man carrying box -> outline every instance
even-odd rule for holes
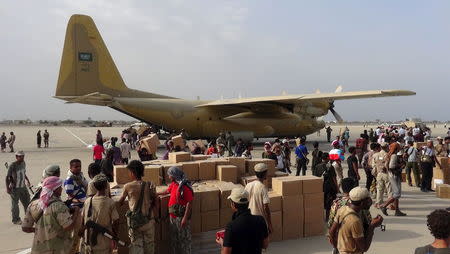
[[[234,212],[232,220],[227,226],[225,230],[224,239],[220,238],[216,238],[216,242],[222,246],[221,254],[261,254],[263,249],[267,248],[269,243],[267,227],[263,217],[252,215],[249,208],[249,193],[242,188],[236,188],[232,190],[230,197],[227,198],[231,200],[231,207]]]
[[[247,184],[245,189],[249,194],[249,208],[252,215],[258,215],[263,216],[267,224],[269,233],[270,235],[273,231],[271,219],[271,215],[269,205],[270,201],[267,189],[264,182],[267,178],[267,171],[268,169],[266,163],[257,163],[254,168],[255,173],[258,179]]]

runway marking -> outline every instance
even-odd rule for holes
[[[86,146],[87,146],[89,145],[85,142],[71,131],[68,129],[64,127],[64,129],[77,139]]]
[[[27,254],[31,253],[31,248],[27,249],[26,249],[20,252],[16,253],[17,254]]]

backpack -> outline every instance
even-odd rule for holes
[[[144,196],[144,192],[146,184],[145,180],[142,184],[140,195],[138,202],[136,206],[133,211],[129,210],[126,214],[128,224],[131,229],[137,229],[145,225],[150,221],[149,217],[142,214],[142,207]]]

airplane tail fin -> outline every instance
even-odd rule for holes
[[[88,97],[91,99],[100,95],[104,98],[107,97],[170,98],[170,97],[129,89],[125,84],[104,42],[92,18],[85,15],[73,15],[70,19],[67,27],[58,81],[56,90],[55,97],[66,100],[71,101],[76,98],[78,103],[82,103]]]

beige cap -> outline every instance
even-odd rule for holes
[[[227,198],[238,204],[245,204],[249,202],[249,195],[247,191],[243,188],[236,188],[232,189],[230,196]]]
[[[443,138],[439,136],[435,139],[439,140],[443,140]]]
[[[355,187],[350,191],[349,196],[351,201],[360,201],[370,197],[370,193],[369,192],[366,188],[360,187]]]
[[[386,142],[383,142],[379,145],[382,147],[387,147],[390,145]]]
[[[267,165],[264,163],[257,163],[254,167],[254,171],[257,172],[264,172],[268,170]]]
[[[23,156],[26,154],[21,150],[19,151],[18,151],[14,154],[17,156]]]

